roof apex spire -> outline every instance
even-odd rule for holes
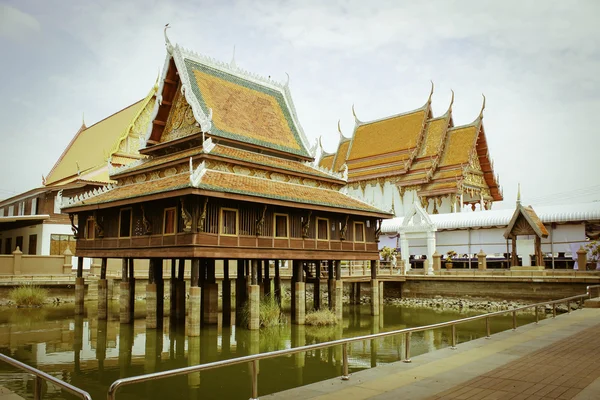
[[[518,184],[517,201],[516,200],[517,205],[520,205],[521,203],[521,187],[519,182]]]
[[[82,128],[86,129],[85,128],[87,127],[85,123],[85,116],[83,111],[82,113]]]
[[[483,101],[481,110],[479,115],[479,119],[483,119],[483,113],[485,109],[486,103],[486,98],[484,94],[482,92]]]
[[[232,58],[230,62],[230,67],[235,69],[237,66],[235,59],[235,53],[236,47],[234,43],[233,50]]]
[[[163,34],[164,34],[165,44],[167,51],[171,55],[173,51],[173,47],[167,35],[167,29],[171,28],[168,22],[164,27]]]
[[[448,111],[450,112],[452,111],[452,107],[454,102],[454,99],[455,95],[453,90],[451,88],[451,99]]]
[[[358,118],[355,111],[354,104],[352,104],[352,113],[355,120],[355,122],[358,126],[361,122]]]
[[[430,79],[431,84],[431,88],[430,93],[428,99],[428,103],[431,103],[433,92],[434,94],[434,82],[431,80]]]

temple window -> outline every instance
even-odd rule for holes
[[[325,218],[317,218],[317,240],[329,240],[329,220]]]
[[[176,209],[174,206],[173,208],[169,208],[165,209],[164,214],[163,234],[167,235],[171,235],[176,233]]]
[[[289,238],[288,214],[274,214],[274,230],[276,238]]]
[[[365,226],[363,222],[354,222],[354,241],[357,242],[364,242],[365,240]]]
[[[119,237],[124,238],[131,237],[132,217],[132,208],[125,208],[120,210],[119,219]]]
[[[221,225],[220,234],[223,235],[235,236],[238,235],[238,210],[236,209],[225,208],[221,208]]]
[[[94,237],[95,221],[93,217],[88,217],[85,228],[85,238],[88,239],[94,239]]]

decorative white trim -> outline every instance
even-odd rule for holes
[[[128,164],[120,166],[121,167],[116,167],[112,165],[111,158],[109,158],[108,163],[109,178],[110,177],[119,174],[129,169],[140,165],[149,160],[150,159],[139,159],[132,162]]]
[[[206,164],[204,160],[195,170],[191,171],[190,172],[190,181],[193,187],[198,187],[202,179],[203,175],[204,176],[208,169],[206,166]],[[190,164],[191,162],[191,156],[190,158]]]
[[[210,153],[214,148],[216,144],[213,142],[211,137],[210,137],[202,142],[202,149],[203,153]]]
[[[76,204],[112,190],[115,186],[114,184],[110,184],[98,189],[97,188],[73,197],[71,198],[63,198],[61,193],[59,191],[61,198],[61,209],[68,207]],[[58,194],[57,197],[58,200]]]
[[[145,137],[140,139],[140,149],[145,148],[150,137],[154,126],[153,121],[155,120],[159,110],[159,107],[162,103],[162,94],[164,87],[164,83],[168,70],[169,64],[171,56],[167,48],[167,53],[159,81],[159,86],[156,92],[156,98],[154,108],[151,114],[150,120]],[[166,38],[166,32],[165,35]]]
[[[346,178],[344,178],[342,173],[340,173],[334,172],[329,169],[322,167],[318,165],[314,165],[313,162],[309,161],[305,161],[304,164],[305,165],[318,171],[328,175],[334,178],[342,180],[347,180],[347,176]]]

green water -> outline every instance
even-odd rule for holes
[[[289,324],[278,329],[260,332],[217,326],[203,329],[200,337],[194,338],[185,337],[184,328],[171,324],[167,317],[161,330],[146,330],[143,315],[137,315],[134,324],[120,325],[114,303],[107,322],[95,319],[95,304],[90,303],[85,317],[74,317],[73,306],[51,307],[36,310],[8,309],[0,310],[0,351],[87,391],[96,399],[105,399],[108,388],[112,382],[120,378],[215,361],[342,338],[430,324],[477,314],[383,305],[381,315],[377,317],[370,316],[370,306],[344,306],[344,322],[335,327],[318,328],[298,326]],[[125,387],[118,392],[117,399],[248,399],[250,395],[250,372],[247,364],[224,368]],[[341,348],[333,348],[259,361],[259,395],[265,395],[341,375]],[[358,342],[349,346],[349,365],[352,372],[399,360],[404,351],[404,345],[401,335],[373,341]],[[449,328],[412,335],[411,355],[414,356],[448,346],[451,332]],[[32,381],[26,374],[16,373],[3,364],[0,368],[0,384],[26,398],[32,398]],[[483,321],[460,325],[457,330],[459,343],[485,336],[485,325]],[[498,332],[512,328],[512,318],[508,316],[492,319],[492,332]],[[49,385],[44,387],[46,399],[63,399],[72,397]],[[534,315],[518,315],[518,325],[534,322]],[[138,310],[144,310],[144,303],[135,303]]]

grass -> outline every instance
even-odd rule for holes
[[[261,328],[270,328],[278,326],[286,322],[286,318],[278,304],[273,296],[266,296],[261,298],[259,304],[259,319]],[[244,304],[242,315],[242,323],[247,326],[250,319],[250,310],[249,301]]]
[[[336,314],[332,311],[328,309],[319,309],[321,310],[311,311],[306,314],[305,324],[311,326],[328,326],[337,324]]]
[[[46,299],[48,295],[48,291],[35,285],[22,285],[11,290],[9,294],[10,299],[20,307],[37,307],[42,306]]]

